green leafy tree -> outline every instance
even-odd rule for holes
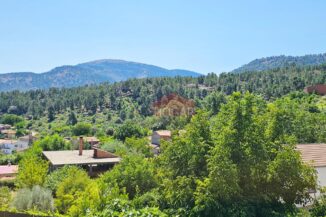
[[[71,148],[71,144],[68,142],[64,140],[65,139],[61,137],[57,134],[53,134],[55,135],[47,136],[42,139],[37,141],[36,144],[44,150],[46,151],[53,150],[62,150],[69,149]]]
[[[0,208],[4,208],[5,209],[9,207],[11,200],[12,197],[10,189],[7,187],[0,187]]]
[[[210,129],[209,117],[208,114],[202,111],[198,111],[197,115],[193,116],[193,117],[190,123],[185,129],[184,133],[180,132],[180,135],[173,138],[171,143],[163,143],[162,147],[161,147],[163,154],[159,156],[160,162],[165,170],[172,175],[172,178],[176,178],[178,176],[198,176],[198,177],[207,175],[207,164],[205,156],[207,155],[208,151],[212,145]]]
[[[16,181],[16,185],[21,188],[24,187],[30,188],[35,185],[37,185],[42,186],[45,180],[48,170],[48,163],[47,161],[42,159],[41,154],[41,150],[37,145],[33,145],[33,147],[28,150],[24,155],[20,161],[19,164],[19,169]]]
[[[78,122],[76,115],[74,111],[71,111],[69,114],[67,123],[68,125],[72,125],[73,126],[77,124]]]
[[[214,92],[208,95],[208,96],[204,98],[204,103],[203,101],[204,107],[207,111],[210,111],[212,115],[216,115],[219,111],[222,104],[226,103],[226,97],[223,93],[219,92]]]
[[[316,200],[315,200],[311,209],[310,210],[311,216],[314,217],[326,216],[326,202],[325,187],[324,187],[320,189],[320,193],[321,193],[320,197]]]
[[[162,153],[159,157],[159,162],[161,166],[159,176],[162,180],[162,205],[171,215],[192,216],[283,216],[295,211],[294,203],[305,203],[309,199],[308,190],[316,188],[316,173],[314,169],[303,163],[298,152],[294,149],[295,138],[290,136],[291,130],[286,134],[276,131],[280,128],[270,126],[268,117],[269,108],[264,100],[249,93],[244,94],[234,93],[228,98],[227,103],[222,105],[218,114],[210,118],[210,114],[198,111],[184,131],[174,137],[172,142],[163,144]]]
[[[76,205],[76,200],[78,199],[79,195],[83,193],[87,189],[91,182],[90,178],[84,170],[74,168],[75,172],[70,174],[58,184],[57,183],[56,198],[55,203],[56,207],[60,213],[69,213],[71,208],[75,207]]]
[[[58,188],[59,184],[65,179],[71,176],[74,176],[74,174],[79,172],[80,170],[81,169],[75,166],[69,166],[67,165],[63,167],[58,169],[57,169],[49,174],[46,178],[45,181],[44,186],[49,189],[54,193],[55,193]]]
[[[123,160],[110,171],[105,173],[101,179],[106,185],[111,186],[117,185],[121,189],[125,189],[131,199],[135,197],[137,193],[138,194],[142,194],[152,189],[157,186],[157,182],[155,178],[154,172],[154,168],[153,164],[149,159],[145,159],[139,156],[125,156]]]
[[[82,122],[77,123],[74,127],[73,130],[74,135],[78,136],[83,135],[90,135],[91,131],[91,124]]]
[[[48,122],[52,122],[55,118],[55,110],[53,106],[50,106],[48,109]]]
[[[194,209],[197,216],[204,216],[211,215],[215,212],[220,212],[222,217],[226,215],[230,216],[239,215],[239,210],[244,213],[257,216],[274,214],[283,215],[285,212],[293,210],[294,203],[301,203],[310,198],[306,190],[315,188],[316,182],[316,174],[314,169],[303,163],[298,152],[294,148],[291,144],[291,139],[281,146],[277,146],[274,142],[263,136],[266,129],[264,117],[264,112],[266,112],[266,106],[262,100],[248,93],[243,95],[239,93],[234,93],[231,97],[226,105],[222,107],[221,111],[213,121],[213,141],[215,145],[208,160],[208,168],[209,174],[207,178],[200,182],[196,194],[196,205]],[[229,207],[237,207],[238,211],[232,212],[233,208],[221,210],[220,206]],[[280,197],[285,203],[280,203]],[[248,206],[252,207],[249,212]],[[238,204],[236,201],[242,201]]]
[[[114,134],[114,137],[120,140],[125,141],[126,138],[135,137],[137,137],[138,138],[143,136],[144,134],[143,129],[140,128],[139,125],[136,124],[131,121],[127,121],[117,128]]]
[[[125,143],[126,147],[128,147],[132,152],[140,154],[146,157],[153,157],[153,153],[149,145],[148,144],[148,138],[144,138],[138,139],[140,138],[131,137],[133,138],[126,138]]]
[[[24,119],[20,116],[12,114],[4,114],[1,118],[1,120],[0,118],[1,123],[6,124],[12,125],[12,126],[16,124],[17,123],[22,122]]]
[[[68,211],[68,215],[74,217],[85,216],[90,213],[96,210],[97,210],[98,207],[102,205],[101,203],[100,205],[100,190],[98,185],[96,181],[91,181],[86,187],[84,191],[80,192],[77,197],[73,204],[69,209]]]

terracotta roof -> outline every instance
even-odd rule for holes
[[[0,167],[0,175],[5,175],[16,174],[18,171],[18,165],[3,165],[1,166]]]
[[[304,91],[307,93],[314,93],[322,95],[326,95],[326,84],[315,84],[317,85],[310,86],[305,88]]]
[[[171,137],[171,131],[167,130],[161,130],[153,132],[156,133],[160,136],[167,137]]]
[[[311,144],[298,144],[297,146],[297,150],[301,152],[301,155],[304,162],[312,163],[313,166],[318,167],[322,167],[326,166],[326,144],[320,144],[315,143]]]

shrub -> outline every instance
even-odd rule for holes
[[[11,200],[11,193],[9,188],[7,187],[0,187],[0,208],[6,208],[8,207]]]
[[[56,191],[60,183],[65,179],[81,170],[81,169],[75,166],[65,166],[61,168],[54,171],[47,176],[45,181],[44,186],[54,192]]]
[[[125,139],[131,137],[135,137],[139,138],[143,136],[144,136],[144,134],[143,129],[139,127],[140,126],[130,121],[126,121],[125,123],[118,127],[119,128],[115,131],[114,136],[115,138],[120,140],[125,141]]]
[[[41,155],[41,151],[42,151],[37,145],[33,145],[24,155],[22,159],[19,163],[19,169],[16,181],[16,185],[19,187],[31,187],[35,185],[43,185],[44,182],[48,171],[48,166],[49,166],[47,161],[42,159]]]
[[[103,144],[101,146],[102,149],[108,151],[112,153],[115,153],[126,152],[127,150],[123,143],[121,141],[115,140],[109,140],[111,141],[107,141]]]
[[[13,206],[18,210],[29,210],[33,209],[46,212],[55,210],[54,209],[54,203],[52,195],[50,190],[43,188],[39,186],[33,186],[33,188],[32,189],[26,188],[24,188],[18,191],[16,196],[15,197],[13,202]]]
[[[61,182],[59,183],[57,188],[56,195],[57,198],[55,202],[57,208],[60,213],[66,213],[74,206],[75,206],[76,201],[81,194],[85,191],[91,182],[91,181],[89,177],[86,172],[80,169],[78,169],[78,170],[71,174]]]
[[[6,165],[10,162],[12,164],[18,164],[19,161],[22,157],[22,153],[18,152],[18,153],[11,154],[9,155],[1,153],[0,154],[0,165]]]
[[[0,121],[2,122],[0,123],[6,124],[15,125],[15,124],[20,122],[24,120],[22,117],[12,114],[7,114],[3,115],[3,116]]]
[[[318,200],[315,200],[313,205],[310,211],[312,217],[315,217],[326,216],[326,189],[325,187],[320,190],[321,191],[321,195]]]
[[[89,135],[91,131],[91,125],[88,123],[81,123],[83,122],[76,124],[73,129],[73,134],[76,136],[85,135]]]
[[[5,178],[4,180],[0,180],[0,187],[7,187],[11,189],[13,189],[15,186],[15,180],[13,179],[8,179],[6,180]]]
[[[51,136],[46,136],[46,137],[38,141],[37,142],[37,143],[42,149],[46,151],[51,150],[64,150],[71,149],[71,145],[70,143],[65,141],[64,138],[61,137],[57,134],[55,134]]]
[[[152,162],[147,159],[143,158],[139,156],[125,156],[122,161],[111,170],[107,172],[101,177],[103,182],[109,187],[114,185],[114,184],[118,185],[121,189],[125,189],[128,194],[129,198],[132,199],[138,194],[143,194],[151,190],[157,186],[157,181],[154,175],[154,166]]]

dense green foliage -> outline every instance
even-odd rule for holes
[[[154,175],[154,166],[152,162],[147,159],[137,156],[132,157],[125,157],[121,163],[114,167],[110,173],[106,173],[102,178],[103,182],[113,186],[117,185],[121,189],[125,189],[130,199],[134,198],[137,193],[141,195],[147,191],[153,188],[157,185]]]
[[[76,173],[80,171],[81,170],[77,167],[73,166],[65,166],[61,168],[54,171],[47,176],[44,183],[44,187],[50,189],[54,194],[56,190],[61,182],[68,177],[72,176]]]
[[[122,119],[135,117],[138,115],[148,115],[152,114],[151,107],[151,103],[170,93],[176,93],[187,98],[193,99],[197,102],[206,96],[213,89],[230,95],[233,91],[248,91],[259,94],[262,94],[264,98],[268,99],[282,96],[292,91],[301,90],[308,85],[326,82],[326,70],[325,66],[313,66],[305,68],[289,67],[261,72],[250,72],[238,74],[227,73],[223,73],[218,76],[214,74],[210,74],[196,78],[179,77],[173,78],[159,78],[133,79],[123,82],[93,86],[65,89],[36,90],[25,92],[19,92],[17,91],[0,93],[0,112],[7,113],[11,106],[15,106],[17,114],[32,115],[34,119],[41,117],[48,113],[51,107],[57,115],[70,109],[83,113],[93,114],[97,111],[103,111],[108,110],[111,115],[118,116]]]
[[[1,117],[0,122],[0,123],[4,124],[8,124],[13,126],[14,125],[18,123],[23,122],[24,120],[23,118],[14,114],[5,114]],[[10,109],[9,107],[8,110]]]
[[[71,149],[71,144],[65,140],[57,134],[55,134],[53,135],[44,137],[43,139],[37,141],[36,144],[38,146],[42,148],[42,150],[47,151],[52,150],[50,151]]]
[[[85,171],[74,167],[73,172],[72,172],[68,174],[66,178],[63,179],[58,185],[56,193],[56,199],[55,203],[57,208],[59,212],[64,213],[71,212],[71,209],[78,205],[77,199],[80,193],[81,192],[86,191],[86,190],[91,183],[90,179]]]
[[[48,162],[41,157],[41,150],[43,150],[36,145],[35,145],[25,153],[23,157],[20,161],[19,164],[19,171],[17,177],[16,183],[18,187],[23,188],[30,188],[36,185],[42,186],[45,180],[48,170]]]
[[[190,118],[184,117],[151,117],[141,118],[137,117],[112,126],[113,133],[104,131],[100,139],[102,148],[121,156],[123,160],[98,178],[91,179],[82,168],[67,166],[47,174],[47,164],[40,156],[40,150],[62,150],[67,148],[66,143],[62,136],[66,135],[66,131],[53,130],[69,119],[69,112],[65,119],[59,115],[51,124],[52,133],[37,141],[30,150],[23,154],[16,184],[19,189],[32,189],[36,184],[45,187],[52,193],[55,203],[53,215],[57,212],[69,216],[229,216],[292,216],[299,215],[295,203],[304,204],[311,199],[307,190],[316,188],[316,173],[314,169],[303,163],[294,145],[299,142],[326,142],[326,118],[324,98],[299,92],[292,93],[273,101],[266,101],[263,97],[248,93],[236,92],[229,96],[218,92],[212,92],[201,100],[201,109],[197,109],[195,115]],[[174,130],[172,141],[162,142],[160,155],[155,158],[148,143],[148,129],[151,125],[159,129],[163,126],[168,126]],[[79,113],[78,117],[80,121],[74,126],[64,128],[73,132],[76,127],[85,123],[92,123],[95,116],[95,122],[88,130],[89,135],[100,134],[97,128],[113,122],[100,112],[85,120]],[[315,203],[312,213],[320,213],[324,205],[322,199]],[[136,120],[140,120],[144,125],[137,124]],[[43,211],[39,206],[33,210]],[[41,118],[47,123],[47,117]]]
[[[82,136],[82,135],[86,136],[90,134],[91,129],[91,125],[88,123],[83,123],[81,122],[77,124],[73,127],[73,134],[77,136]]]
[[[307,55],[303,56],[275,56],[257,59],[250,62],[232,71],[238,73],[249,71],[258,71],[269,70],[277,68],[287,67],[292,65],[301,66],[307,66],[318,65],[326,63],[326,53],[324,54]]]
[[[0,165],[7,165],[10,161],[10,163],[15,165],[18,164],[18,163],[22,157],[22,153],[14,153],[10,155],[0,153]]]
[[[294,203],[304,203],[309,197],[306,190],[315,188],[316,175],[313,169],[301,162],[300,156],[293,145],[296,139],[293,135],[289,136],[287,131],[273,126],[273,122],[265,117],[274,117],[265,101],[250,94],[241,95],[235,92],[229,99],[227,103],[221,107],[221,111],[209,121],[206,113],[198,113],[192,120],[186,129],[186,133],[174,139],[172,143],[166,146],[160,156],[167,179],[164,183],[163,191],[165,196],[167,207],[173,215],[198,216],[282,216],[294,210]]]
[[[12,195],[11,197],[11,192],[9,188],[7,187],[0,187],[0,208],[8,208],[10,204],[11,199]]]
[[[118,127],[114,134],[114,137],[118,139],[123,141],[127,138],[129,138],[133,136],[138,137],[138,138],[143,136],[146,135],[143,131],[143,130],[140,126],[135,123],[134,123],[131,121],[126,121],[126,122],[122,124],[122,125]]]

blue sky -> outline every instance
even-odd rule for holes
[[[0,0],[0,73],[22,71],[45,72],[56,66],[80,63],[98,59],[121,59],[152,64],[171,69],[178,68],[193,70],[203,73],[229,71],[256,58],[283,54],[288,55],[300,55],[326,52],[326,1],[320,0],[307,1],[301,0],[246,1],[175,0],[126,0],[120,1],[102,0],[57,0],[53,1],[35,0]]]

